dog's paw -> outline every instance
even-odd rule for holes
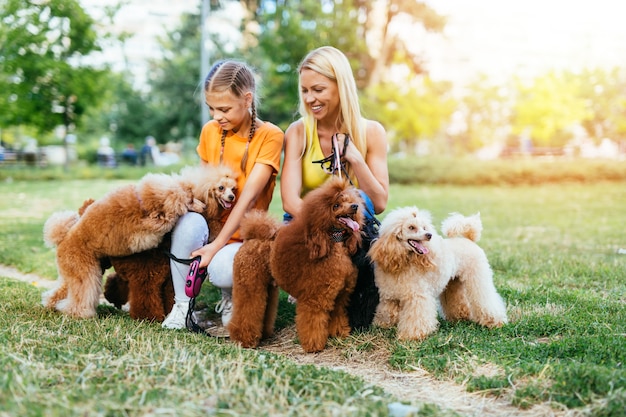
[[[426,339],[431,333],[425,332],[418,332],[414,333],[409,331],[400,331],[397,333],[397,337],[399,340],[408,341],[422,341]]]
[[[202,213],[204,212],[207,206],[203,202],[199,200],[194,198],[190,204],[188,206],[188,210],[193,212]]]

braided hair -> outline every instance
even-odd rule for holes
[[[229,91],[237,97],[242,97],[248,92],[253,93],[253,98],[250,111],[251,115],[251,123],[249,135],[244,154],[241,161],[241,171],[246,175],[246,168],[249,144],[256,132],[256,120],[257,116],[256,103],[257,98],[255,93],[256,89],[256,83],[253,71],[245,63],[229,60],[216,62],[209,72],[204,82],[204,92],[218,92]],[[221,139],[221,149],[220,160],[221,160],[225,142],[227,131],[223,129]]]

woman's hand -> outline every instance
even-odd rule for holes
[[[340,152],[340,157],[352,165],[354,165],[360,162],[365,162],[362,155],[355,146],[349,138],[347,138],[345,134],[340,134],[336,134],[337,141],[337,145]]]

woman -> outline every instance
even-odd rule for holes
[[[337,138],[337,147],[352,183],[360,189],[368,208],[367,214],[370,218],[386,209],[389,184],[387,162],[387,145],[386,132],[380,123],[361,117],[356,84],[348,59],[340,50],[329,46],[323,46],[310,52],[299,65],[299,111],[301,118],[289,126],[285,134],[285,152],[281,178],[281,195],[286,220],[299,215],[302,205],[302,197],[308,192],[318,187],[328,179],[330,174],[315,162],[329,157],[333,151],[333,137]],[[371,310],[365,323],[358,323],[357,327],[368,326],[374,316]],[[357,292],[353,297],[351,303],[360,296]]]
[[[222,325],[226,326],[232,314],[232,267],[235,254],[241,245],[238,235],[238,228],[244,214],[251,208],[267,210],[271,201],[284,140],[284,134],[276,125],[257,119],[256,88],[254,74],[246,64],[234,61],[220,61],[212,67],[204,83],[205,98],[212,118],[202,129],[197,151],[203,164],[228,164],[239,174],[236,202],[225,221],[222,229],[212,242],[208,244],[210,231],[203,217],[196,213],[188,213],[179,220],[172,233],[171,253],[176,258],[201,257],[200,267],[208,267],[209,281],[222,290],[222,298],[216,309],[222,316]],[[164,328],[176,329],[185,328],[190,299],[185,293],[185,280],[190,266],[172,260],[170,264],[175,295],[175,303],[171,311],[162,324]]]

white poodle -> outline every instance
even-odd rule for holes
[[[386,328],[397,325],[398,338],[404,340],[422,340],[438,329],[438,306],[445,319],[452,321],[470,320],[488,327],[499,327],[507,322],[506,307],[494,285],[492,272],[485,253],[475,242],[479,240],[482,229],[479,213],[469,217],[454,213],[442,223],[442,231],[447,240],[437,234],[432,222],[430,213],[415,207],[402,207],[392,211],[383,220],[379,231],[380,237],[372,245],[368,254],[375,264],[375,280],[380,292],[380,300],[373,323]]]

